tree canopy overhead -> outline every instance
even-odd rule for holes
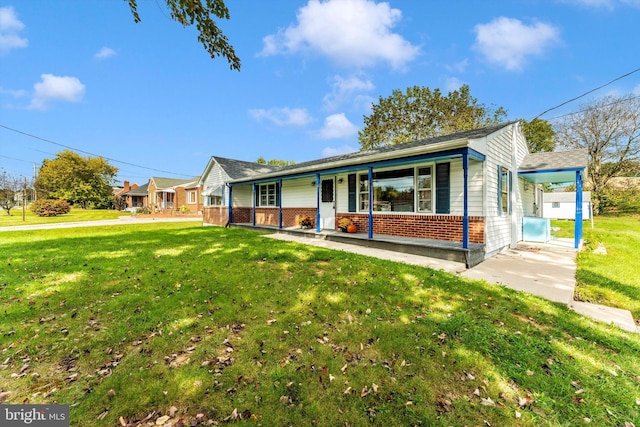
[[[495,109],[478,102],[470,93],[469,85],[464,85],[457,90],[452,91],[445,95],[437,88],[433,90],[427,87],[412,86],[407,88],[405,92],[394,90],[390,96],[385,98],[380,97],[378,103],[373,105],[371,115],[364,117],[364,129],[359,132],[359,140],[362,149],[369,149],[381,146],[404,143],[476,128],[502,122],[506,117],[506,111],[501,107]]]
[[[555,131],[550,123],[545,120],[536,118],[531,121],[527,121],[522,119],[520,121],[523,126],[523,132],[527,140],[530,153],[543,152],[554,152],[556,143],[554,139]]]
[[[589,154],[589,161],[588,174],[591,188],[596,197],[596,201],[601,198],[608,182],[614,177],[632,173],[640,160],[640,98],[630,95],[619,97],[610,95],[581,106],[579,111],[567,116],[555,126],[557,146],[567,149],[587,149]]]
[[[199,33],[198,40],[213,59],[218,56],[226,58],[232,70],[234,69],[239,71],[241,66],[240,59],[236,56],[235,51],[225,35],[216,23],[213,17],[226,20],[230,19],[230,14],[223,0],[164,0],[170,11],[171,18],[185,27],[190,26],[195,24]],[[137,0],[126,0],[130,8],[136,23],[141,21],[137,5]]]
[[[82,157],[78,154],[69,150],[65,150],[56,154],[56,159],[45,159],[39,170],[35,186],[48,198],[61,199],[85,208],[90,205],[98,207],[110,206],[113,198],[112,182],[118,170],[101,157]]]

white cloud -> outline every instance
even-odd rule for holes
[[[0,95],[8,95],[14,98],[19,98],[23,97],[28,93],[24,90],[16,90],[6,89],[0,86]]]
[[[468,65],[468,59],[464,59],[454,64],[446,65],[445,64],[445,68],[449,71],[456,73],[463,73],[466,69]]]
[[[359,149],[346,145],[339,147],[327,147],[322,150],[321,155],[323,158],[336,156],[346,154],[352,153],[357,151]]]
[[[8,52],[12,49],[19,48],[25,48],[28,44],[28,40],[20,36],[18,33],[23,30],[25,26],[17,17],[13,8],[14,7],[0,7],[0,55]]]
[[[336,75],[331,80],[332,92],[324,96],[323,101],[324,107],[329,110],[335,109],[344,104],[353,102],[354,100],[358,98],[360,92],[367,92],[373,90],[375,87],[371,80],[366,79],[362,79],[354,75],[346,78]]]
[[[105,59],[117,55],[116,51],[108,47],[102,47],[94,56],[94,58],[99,59]]]
[[[299,9],[297,15],[297,25],[292,25],[276,34],[269,35],[263,38],[264,45],[261,54],[265,56],[288,53],[309,52],[320,54],[345,67],[361,67],[372,66],[379,62],[386,62],[396,69],[401,69],[418,55],[420,48],[410,43],[397,33],[393,33],[392,29],[403,15],[399,9],[392,9],[388,3],[376,3],[370,0],[309,0],[308,4]]]
[[[603,7],[609,9],[613,9],[615,4],[615,0],[560,0],[564,3],[577,4],[575,5],[591,8],[598,8]]]
[[[638,84],[632,91],[633,94],[636,95],[640,95],[640,84]]]
[[[338,113],[326,117],[323,128],[317,132],[317,136],[322,139],[332,139],[343,138],[351,136],[358,132],[358,128],[348,120],[344,113]]]
[[[453,91],[458,90],[465,83],[456,77],[448,77],[445,81],[445,90],[448,91]]]
[[[249,110],[250,115],[259,121],[266,120],[271,122],[279,126],[304,126],[312,122],[312,118],[309,114],[306,109],[283,107],[285,108],[255,109]]]
[[[79,79],[75,77],[63,76],[57,76],[50,74],[41,74],[42,81],[34,85],[34,93],[29,109],[46,110],[50,102],[57,101],[79,102],[83,97],[85,90],[85,85],[81,83]]]
[[[510,71],[517,71],[521,70],[529,58],[544,55],[545,51],[561,41],[559,29],[551,24],[536,22],[528,26],[518,19],[503,17],[499,17],[486,24],[475,25],[476,41],[473,47],[484,56],[487,61],[497,64]]]

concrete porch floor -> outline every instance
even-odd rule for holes
[[[266,237],[340,250],[383,259],[442,270],[468,278],[483,280],[564,304],[578,313],[596,320],[615,325],[629,332],[639,332],[629,311],[573,300],[575,286],[576,262],[576,253],[572,239],[554,239],[547,244],[531,243],[521,243],[518,248],[509,250],[488,259],[472,268],[467,268],[463,262],[442,259],[362,245],[354,245],[355,240],[341,242],[317,236],[314,230],[305,234],[299,233],[282,233],[270,234]],[[365,236],[360,238],[368,241]]]

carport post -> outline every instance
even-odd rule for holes
[[[255,182],[252,186],[252,203],[253,207],[252,212],[252,224],[255,228],[256,224],[256,197],[258,188],[256,183]]]
[[[321,215],[320,210],[321,204],[320,206],[321,187],[320,174],[316,174],[316,197],[317,201],[316,206],[317,206],[316,219],[316,232],[319,233],[321,232]]]
[[[579,169],[576,173],[576,209],[575,213],[574,236],[574,248],[579,249],[582,238],[582,225],[583,218],[582,205],[582,193],[583,193],[581,172]]]
[[[368,202],[369,206],[368,225],[368,239],[373,239],[373,180],[373,167],[369,165],[368,172],[368,194],[369,198]]]
[[[232,202],[233,198],[232,195],[232,186],[228,184],[226,184],[228,188],[228,193],[229,197],[227,201],[228,205],[228,224],[229,224],[233,223],[233,219],[232,214],[233,210]]]
[[[277,202],[279,209],[279,216],[278,221],[279,225],[278,228],[281,229],[283,228],[283,221],[282,200],[282,179],[279,179],[278,184],[278,193],[277,191],[278,198]]]

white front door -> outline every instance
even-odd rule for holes
[[[326,178],[321,180],[320,197],[320,221],[321,229],[335,230],[335,191],[334,178]]]

